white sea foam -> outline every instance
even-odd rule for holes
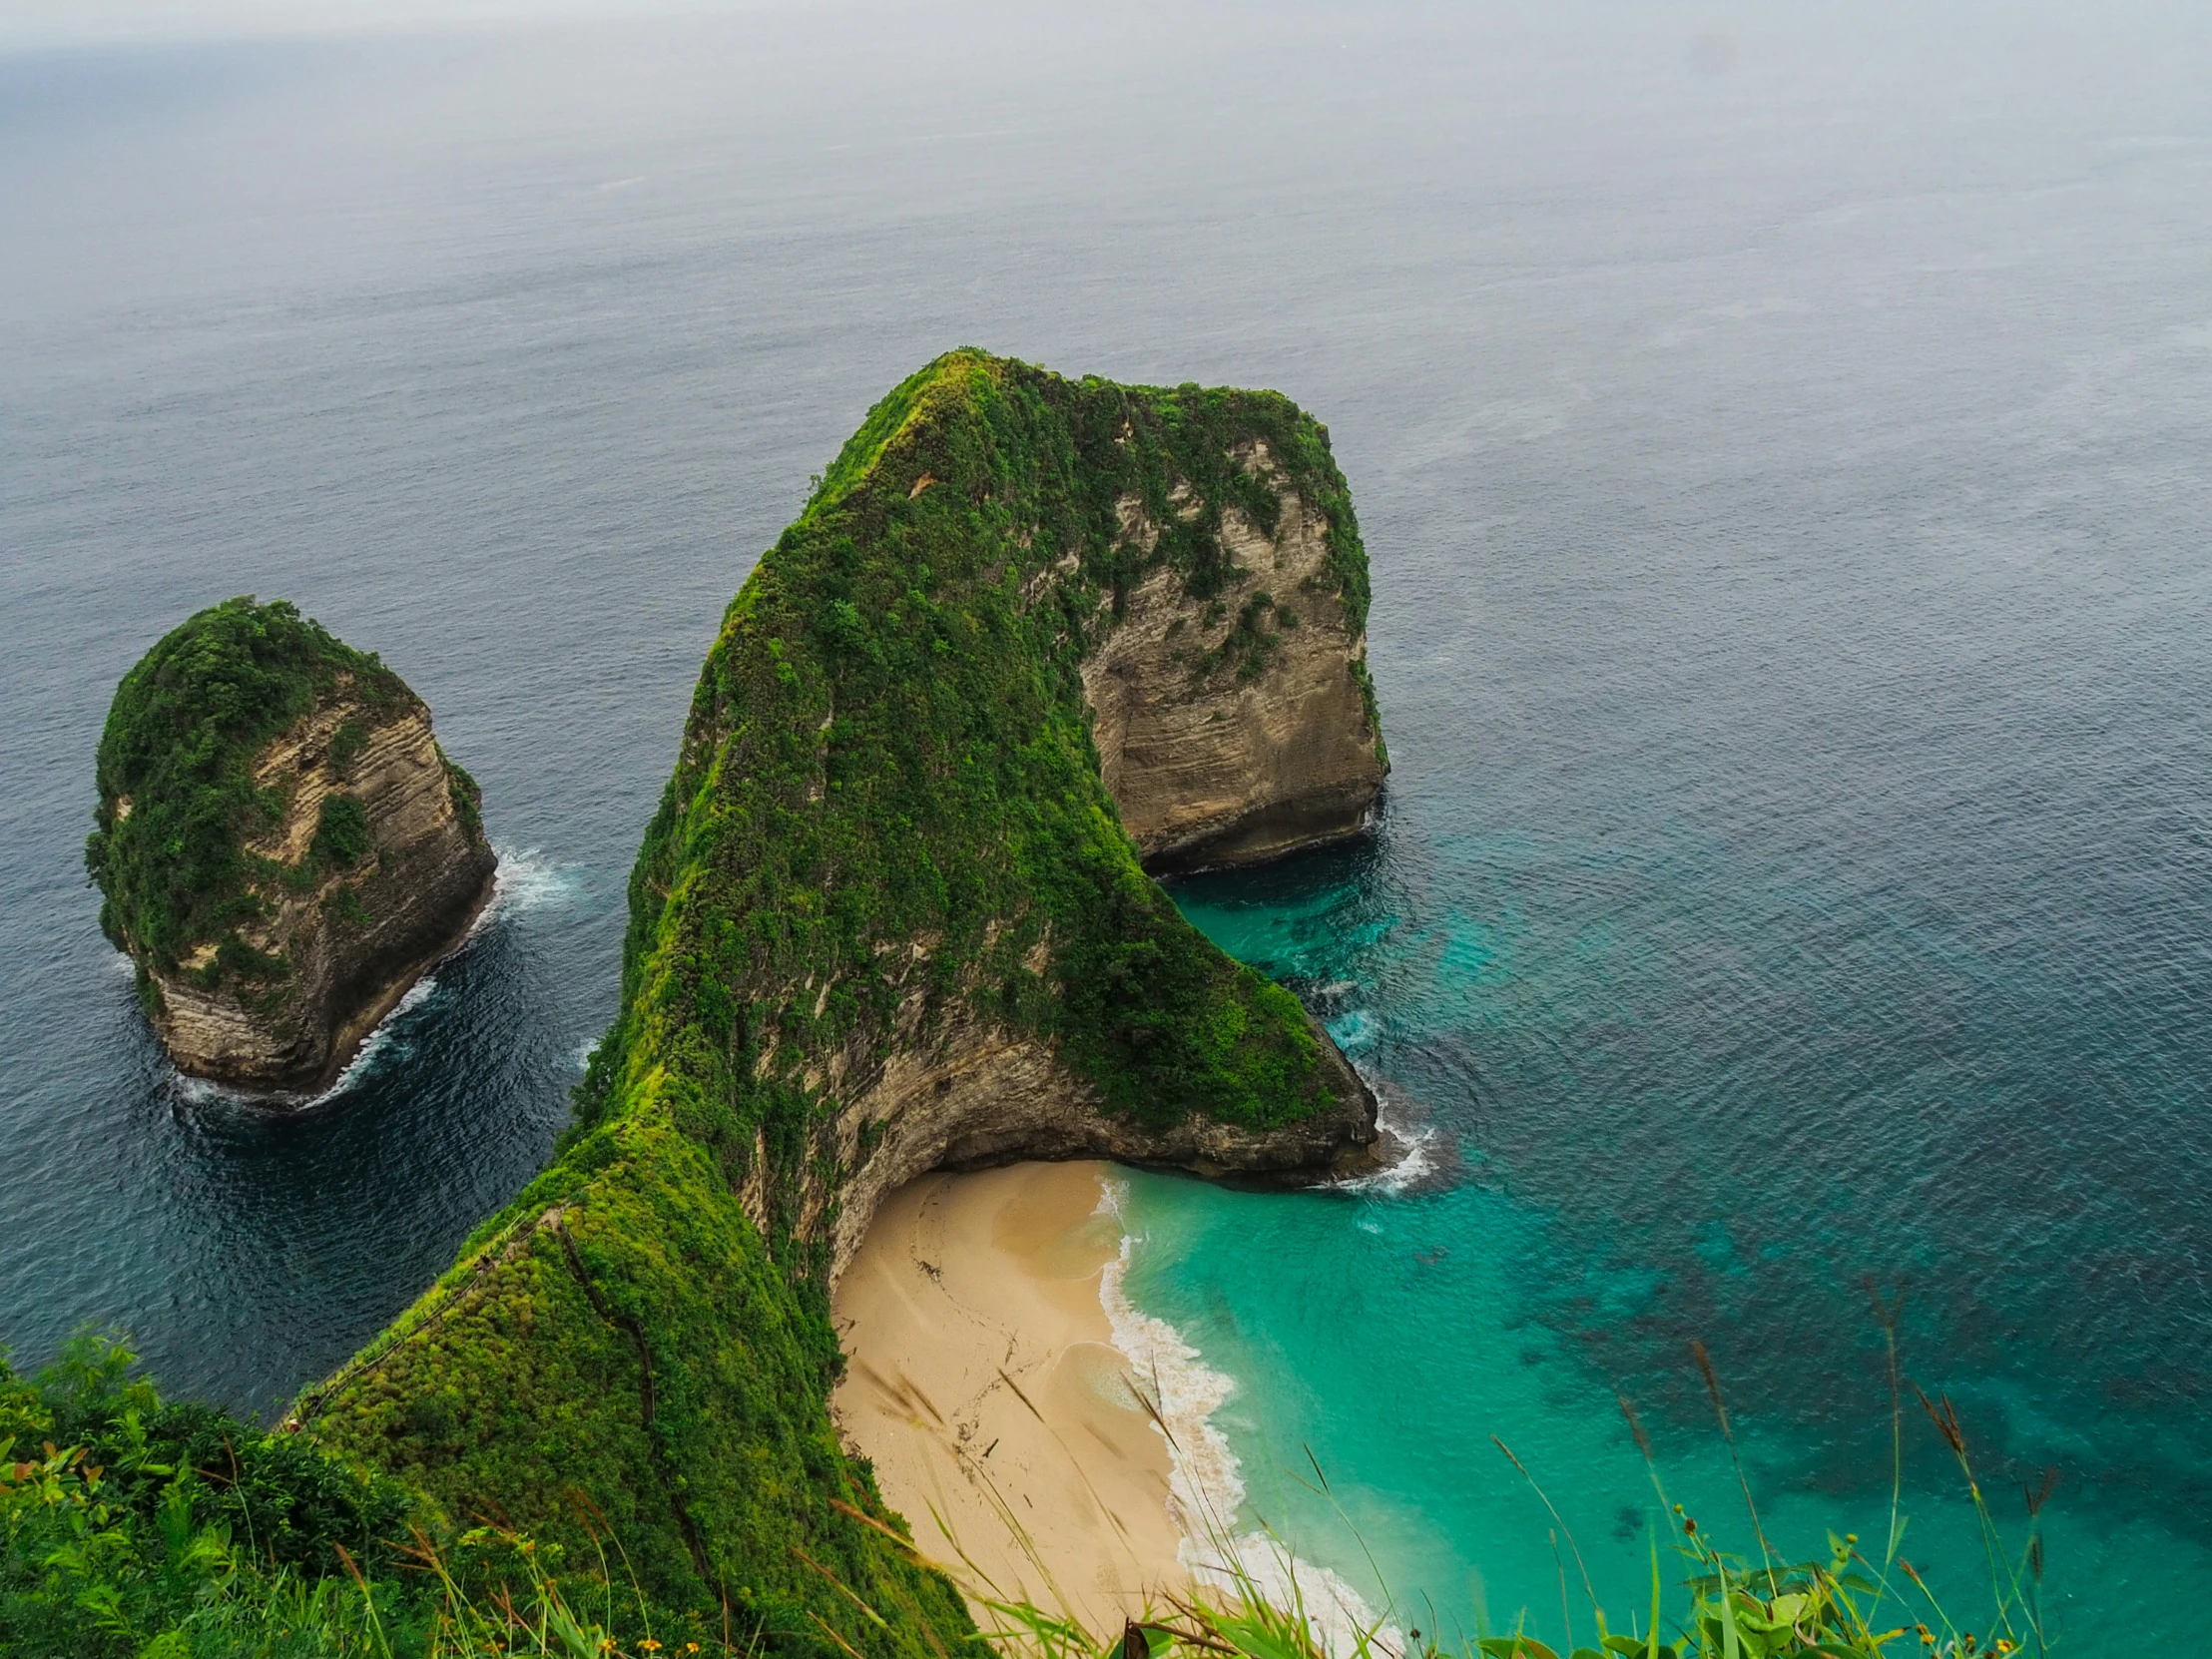
[[[1152,1400],[1170,1449],[1169,1510],[1182,1536],[1179,1557],[1195,1580],[1236,1595],[1249,1589],[1275,1606],[1302,1605],[1317,1639],[1333,1659],[1350,1659],[1364,1635],[1380,1653],[1400,1654],[1405,1648],[1402,1634],[1382,1620],[1342,1576],[1316,1563],[1294,1559],[1279,1540],[1260,1529],[1234,1530],[1247,1493],[1240,1462],[1212,1415],[1237,1389],[1233,1378],[1211,1368],[1174,1327],[1134,1307],[1124,1285],[1137,1240],[1126,1224],[1123,1184],[1109,1180],[1099,1209],[1122,1223],[1120,1255],[1103,1269],[1100,1296],[1116,1345]]]
[[[1119,1256],[1104,1267],[1100,1295],[1117,1347],[1152,1399],[1168,1437],[1172,1454],[1171,1511],[1186,1537],[1226,1532],[1246,1498],[1238,1461],[1225,1436],[1211,1421],[1212,1414],[1235,1391],[1233,1379],[1204,1365],[1199,1355],[1172,1326],[1137,1309],[1126,1294],[1125,1279],[1136,1241],[1122,1213],[1126,1187],[1108,1180],[1100,1209],[1124,1224]]]
[[[1382,1024],[1379,1017],[1367,1009],[1353,1008],[1327,1021],[1327,1029],[1339,1048],[1350,1054],[1371,1047],[1382,1036]]]
[[[478,917],[470,933],[480,932],[497,916],[557,906],[569,900],[577,889],[574,871],[551,860],[538,848],[495,848],[498,857],[493,896]]]
[[[1439,1131],[1433,1123],[1415,1120],[1395,1089],[1362,1073],[1378,1100],[1378,1122],[1385,1149],[1396,1154],[1383,1168],[1334,1183],[1336,1190],[1389,1197],[1401,1194],[1436,1176],[1443,1148],[1438,1141]]]
[[[353,1087],[397,1039],[395,1025],[430,998],[439,987],[435,975],[424,975],[401,998],[367,1036],[350,1061],[325,1088],[313,1095],[242,1091],[212,1080],[193,1076],[168,1065],[170,1087],[188,1105],[203,1106],[218,1102],[266,1108],[275,1102],[291,1111],[311,1110],[332,1101]]]
[[[395,1041],[395,1028],[405,1016],[428,1000],[439,986],[435,974],[426,974],[405,992],[391,1010],[372,1030],[359,1049],[328,1087],[305,1102],[308,1107],[318,1106],[343,1093],[368,1072],[377,1059]]]
[[[169,1066],[168,1071],[169,1085],[182,1100],[193,1106],[204,1106],[217,1101],[246,1101],[248,1097],[215,1081],[190,1075]]]

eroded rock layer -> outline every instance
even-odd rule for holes
[[[159,1037],[182,1071],[251,1089],[301,1093],[327,1083],[426,968],[458,942],[490,894],[496,861],[479,825],[476,786],[439,751],[426,707],[377,661],[351,652],[285,606],[236,601],[195,618],[159,645],[121,687],[102,752],[101,826],[88,856],[109,897],[102,919],[139,966],[143,996]]]
[[[288,798],[282,822],[248,846],[282,869],[255,885],[267,908],[239,929],[249,946],[289,964],[283,979],[265,989],[233,981],[208,990],[193,971],[216,963],[217,949],[207,945],[172,972],[157,972],[156,1030],[181,1070],[236,1085],[276,1090],[310,1090],[328,1082],[428,967],[457,944],[490,894],[496,860],[473,817],[473,801],[451,777],[433,738],[427,710],[417,705],[380,724],[342,692],[271,746],[254,768],[257,786]],[[314,841],[326,801],[349,798],[360,805],[367,845],[353,861],[313,870]],[[364,728],[360,748],[341,770],[332,761],[331,740],[350,722]]]
[[[1234,503],[1222,510],[1219,534],[1229,573],[1218,593],[1198,601],[1181,569],[1160,563],[1124,594],[1121,613],[1082,667],[1103,778],[1148,868],[1161,872],[1253,863],[1356,835],[1370,824],[1387,767],[1365,675],[1365,639],[1332,578],[1329,517],[1290,482],[1263,441],[1241,446],[1237,463],[1274,493],[1278,513],[1272,534]],[[1124,535],[1150,556],[1161,537],[1141,499],[1131,494],[1118,503]],[[1187,488],[1174,502],[1179,520],[1197,516],[1201,504]]]

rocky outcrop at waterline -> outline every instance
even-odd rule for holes
[[[1374,1169],[1379,1141],[1376,1098],[1321,1028],[1314,1026],[1316,1058],[1329,1100],[1308,1114],[1263,1129],[1192,1114],[1170,1124],[1145,1125],[1103,1109],[1097,1090],[1058,1061],[1049,1043],[978,1024],[964,1012],[929,1037],[898,1048],[854,1094],[833,1135],[852,1169],[831,1210],[830,1276],[832,1285],[851,1261],[882,1201],[907,1182],[933,1170],[974,1170],[1019,1162],[1098,1158],[1144,1167],[1178,1169],[1214,1179],[1236,1178],[1300,1185]],[[769,1217],[768,1192],[759,1182],[742,1194],[757,1223]],[[865,1161],[850,1158],[864,1141],[873,1145]]]
[[[158,643],[121,683],[100,745],[98,827],[87,847],[88,870],[103,893],[102,927],[136,963],[142,999],[160,1039],[180,1070],[242,1088],[295,1094],[326,1085],[421,974],[461,939],[491,892],[495,861],[480,825],[477,786],[438,749],[427,707],[376,656],[354,652],[281,600],[262,607],[247,598],[202,611]]]

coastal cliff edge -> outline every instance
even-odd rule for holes
[[[1252,860],[1359,831],[1386,769],[1364,658],[1368,570],[1346,486],[1320,426],[1276,393],[1079,381],[977,351],[957,351],[915,373],[876,405],[732,603],[699,681],[671,779],[632,875],[621,1009],[578,1085],[576,1117],[549,1169],[475,1233],[438,1285],[330,1381],[301,1394],[290,1421],[328,1448],[394,1473],[453,1518],[494,1512],[539,1538],[588,1553],[597,1515],[614,1526],[651,1600],[774,1652],[940,1659],[977,1641],[955,1590],[897,1542],[903,1526],[839,1442],[827,1407],[841,1367],[828,1294],[884,1195],[927,1170],[1082,1155],[1278,1179],[1325,1180],[1375,1163],[1375,1098],[1293,994],[1213,947],[1146,870]]]

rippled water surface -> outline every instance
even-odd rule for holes
[[[2053,1604],[2079,1652],[2137,1651],[2103,1621],[2178,1638],[2212,1583],[2212,46],[2189,8],[1804,7],[1773,15],[1653,6],[811,12],[458,37],[118,49],[0,59],[0,1338],[33,1363],[82,1320],[127,1324],[170,1384],[266,1410],[388,1320],[546,1155],[582,1051],[613,1011],[623,884],[720,610],[874,395],[941,348],[971,340],[1082,373],[1279,385],[1326,419],[1359,501],[1375,574],[1373,657],[1396,773],[1373,843],[1254,874],[1187,881],[1178,896],[1222,943],[1298,984],[1387,1093],[1430,1170],[1405,1190],[1282,1199],[1136,1179],[1134,1294],[1238,1382],[1224,1416],[1255,1504],[1353,1577],[1369,1569],[1293,1474],[1311,1444],[1389,1578],[1457,1620],[1557,1619],[1549,1521],[1488,1440],[1497,1433],[1546,1481],[1611,1597],[1647,1573],[1648,1491],[1613,1392],[1641,1401],[1679,1491],[1721,1521],[1730,1482],[1687,1345],[1711,1346],[1769,1521],[1807,1546],[1832,1515],[1872,1535],[1888,1524],[1889,1400],[1866,1281],[1902,1295],[1906,1368],[1955,1397],[2009,1518],[2017,1478],[2054,1463]],[[152,1048],[78,870],[99,725],[117,676],[190,609],[245,591],[289,598],[405,673],[476,777],[509,876],[500,909],[336,1098],[284,1121],[178,1083]],[[1909,1422],[1907,1504],[1931,1562],[1973,1566],[1939,1444]]]

